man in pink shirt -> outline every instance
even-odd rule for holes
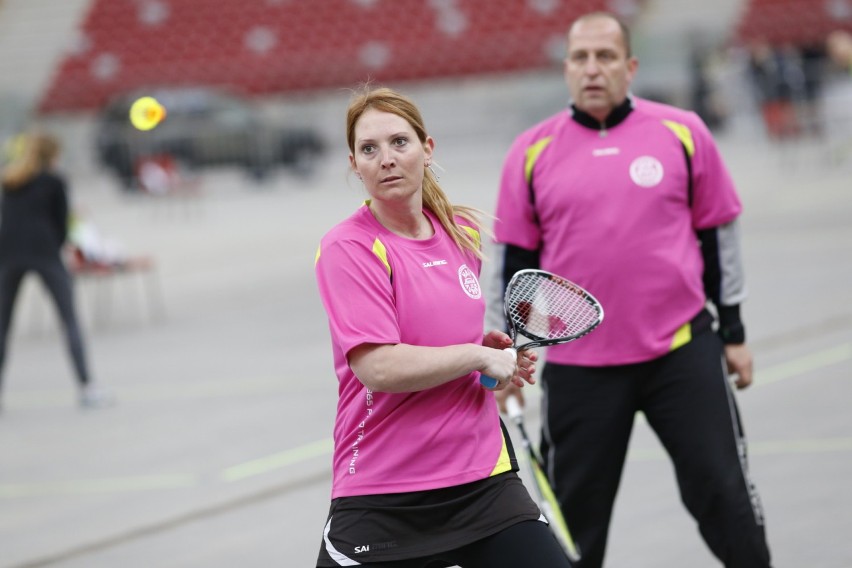
[[[611,14],[593,13],[580,18],[569,28],[565,74],[573,105],[519,135],[507,155],[502,175],[495,230],[502,288],[516,270],[537,267],[565,276],[592,292],[606,308],[606,322],[582,341],[549,348],[543,374],[543,416],[542,451],[549,476],[583,556],[578,567],[602,566],[609,523],[635,415],[642,410],[673,460],[684,504],[695,518],[708,547],[727,566],[769,567],[762,506],[748,472],[746,445],[727,372],[737,375],[736,385],[742,389],[752,382],[752,356],[746,345],[739,305],[746,298],[740,259],[738,220],[742,205],[709,130],[694,113],[634,97],[628,92],[639,62],[631,55],[628,29]]]

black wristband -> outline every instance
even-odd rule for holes
[[[741,344],[745,342],[745,329],[740,317],[740,312],[739,305],[731,306],[718,306],[719,322],[719,335],[725,344]]]
[[[719,334],[724,344],[740,344],[745,343],[745,331],[744,326],[740,323],[739,323],[728,326],[719,328]]]

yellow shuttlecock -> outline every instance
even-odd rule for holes
[[[157,126],[166,117],[166,110],[154,97],[144,96],[136,100],[130,108],[129,117],[131,122],[135,128],[144,131],[150,130]]]

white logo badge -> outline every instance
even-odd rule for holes
[[[663,178],[664,172],[662,164],[656,158],[649,156],[641,156],[633,161],[630,166],[630,176],[634,183],[642,187],[652,187],[658,185]]]
[[[465,293],[472,299],[479,299],[481,296],[481,289],[477,278],[474,272],[464,264],[459,267],[458,274],[460,283]]]

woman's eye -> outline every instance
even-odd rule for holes
[[[366,145],[362,146],[361,151],[366,154],[369,154],[375,151],[375,147],[372,145]]]
[[[398,146],[403,146],[407,144],[409,139],[402,137],[394,139],[394,144]]]

